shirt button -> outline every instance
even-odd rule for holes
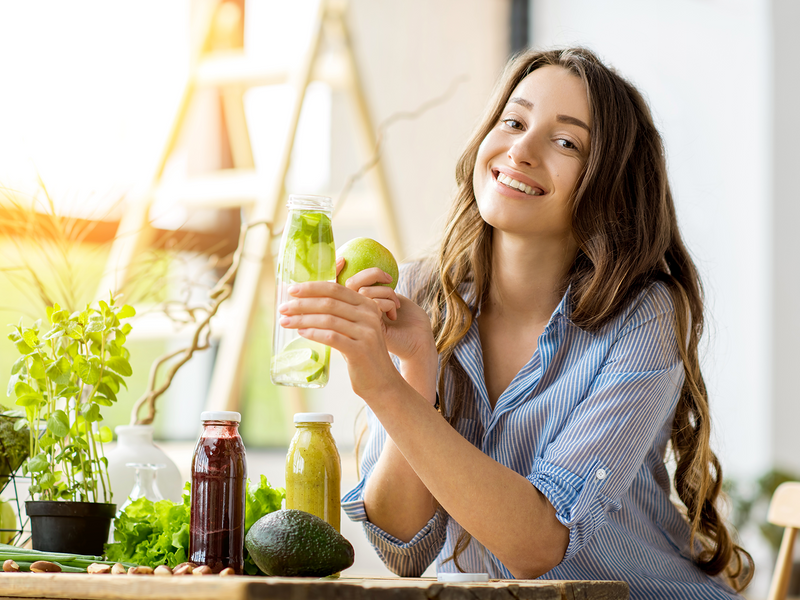
[[[606,478],[607,474],[606,470],[601,468],[596,471],[596,478],[600,480],[604,480]]]

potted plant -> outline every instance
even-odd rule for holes
[[[30,494],[33,500],[26,502],[26,512],[31,522],[33,546],[36,550],[101,555],[115,513],[103,443],[111,441],[113,432],[106,426],[100,426],[102,407],[111,406],[116,400],[116,394],[132,372],[129,362],[129,353],[124,345],[131,326],[120,321],[135,315],[134,309],[127,305],[117,306],[112,296],[107,303],[101,300],[96,307],[70,313],[56,304],[46,309],[50,327],[44,329],[40,320],[27,327],[20,321],[9,336],[21,355],[12,367],[8,393],[24,411],[24,420],[29,430],[29,458],[22,466],[23,474],[31,476]]]

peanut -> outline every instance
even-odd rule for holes
[[[87,567],[87,573],[92,574],[107,574],[111,573],[111,565],[95,563],[93,563]]]
[[[154,573],[154,569],[150,567],[146,566],[139,566],[135,567],[128,568],[128,575],[151,575]]]
[[[194,567],[190,564],[186,563],[181,563],[183,564],[177,566],[173,571],[173,575],[177,576],[184,575],[192,575]]]
[[[3,572],[20,572],[20,568],[18,564],[14,561],[10,559],[4,561],[3,566]]]
[[[37,561],[32,563],[30,567],[31,572],[38,573],[54,573],[61,572],[61,567],[54,563],[47,561]]]

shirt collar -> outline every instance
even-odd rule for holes
[[[573,303],[571,295],[571,284],[570,284],[561,299],[550,318],[548,322],[548,326],[558,320],[563,320],[578,328],[591,334],[591,332],[580,327],[571,320],[573,309]],[[476,319],[480,316],[481,308],[477,301],[474,284],[473,282],[464,282],[459,288],[459,292],[461,296],[474,313]]]

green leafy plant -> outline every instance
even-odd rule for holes
[[[32,477],[31,494],[36,500],[58,500],[110,502],[112,497],[108,476],[108,463],[103,452],[103,444],[112,440],[110,427],[99,425],[102,420],[101,407],[113,406],[121,386],[127,387],[124,378],[132,374],[128,350],[124,347],[131,325],[120,321],[135,315],[135,310],[129,305],[116,306],[113,297],[108,302],[100,301],[97,308],[87,307],[71,314],[56,304],[46,309],[50,327],[45,332],[40,319],[27,328],[21,321],[8,336],[22,356],[12,366],[7,393],[22,409],[22,417],[14,425],[16,429],[29,428],[29,458],[23,465],[23,473]]]

